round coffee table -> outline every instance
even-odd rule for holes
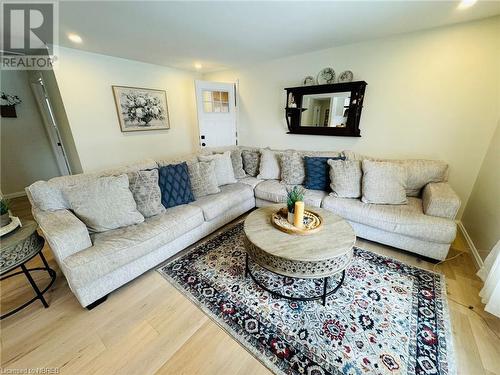
[[[260,208],[249,214],[244,223],[246,254],[245,276],[250,275],[256,284],[265,290],[279,297],[295,300],[306,301],[321,299],[324,306],[328,296],[336,292],[343,283],[345,275],[345,268],[350,264],[353,254],[353,247],[356,239],[355,234],[350,224],[340,217],[324,209],[318,208],[306,208],[322,216],[324,222],[321,230],[315,234],[307,235],[298,235],[285,233],[274,227],[271,222],[271,215],[284,206],[281,204]],[[323,282],[323,293],[312,297],[290,296],[271,290],[257,280],[250,270],[249,259],[267,270],[280,275],[295,278],[316,279],[321,278]],[[328,291],[328,278],[342,272],[340,282],[332,289]]]
[[[56,272],[51,268],[43,255],[42,250],[44,246],[44,240],[37,232],[37,224],[33,221],[23,219],[21,227],[10,233],[1,237],[0,244],[0,281],[17,275],[24,274],[31,285],[35,293],[34,297],[20,306],[0,316],[1,320],[21,310],[37,300],[40,300],[45,308],[49,306],[43,295],[53,284],[56,278]],[[44,289],[40,290],[30,274],[33,271],[46,271],[50,277],[50,282]],[[30,268],[28,269],[25,264],[36,256],[38,254],[43,263],[44,267]],[[19,267],[21,271],[9,273]]]

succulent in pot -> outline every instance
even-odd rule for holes
[[[287,199],[288,217],[288,221],[293,224],[294,220],[294,218],[295,202],[302,201],[304,201],[305,190],[302,186],[296,185],[292,187],[287,187]]]
[[[7,200],[1,198],[0,203],[0,227],[2,227],[8,225],[11,221],[10,215],[9,212],[9,204]]]

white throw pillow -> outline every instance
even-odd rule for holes
[[[362,200],[364,203],[385,204],[407,204],[405,184],[406,178],[406,171],[404,167],[399,164],[391,162],[386,162],[363,160],[362,163],[363,176],[362,181]]]
[[[204,162],[188,163],[188,170],[191,184],[191,188],[196,200],[202,197],[207,195],[219,193],[220,189],[217,183],[215,172],[215,161],[208,162]]]
[[[140,223],[144,221],[144,216],[137,210],[137,206],[129,187],[128,175],[124,174],[116,177],[101,177],[92,181],[64,188],[63,193],[71,208],[77,217],[84,222],[91,232],[102,232]]]
[[[204,155],[199,155],[198,158],[200,162],[206,162],[215,161],[215,173],[218,185],[220,186],[237,182],[235,177],[231,159],[231,151],[227,151],[222,154]]]
[[[266,179],[264,180],[272,179],[279,180],[281,175],[280,166],[280,157],[282,153],[270,150],[271,149],[267,148],[260,150],[260,156],[259,173],[257,176],[258,179]]]
[[[329,195],[342,198],[359,198],[361,195],[361,185],[362,173],[360,161],[354,160],[335,160],[331,159],[327,161],[330,168],[329,174],[330,178],[330,187],[332,191]]]

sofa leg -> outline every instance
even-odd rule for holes
[[[93,309],[107,300],[108,296],[109,295],[106,295],[97,300],[87,306],[86,307],[87,310],[91,310]]]

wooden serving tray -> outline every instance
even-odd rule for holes
[[[321,216],[311,211],[305,210],[304,215],[304,228],[299,228],[289,223],[287,218],[288,212],[287,208],[282,208],[276,212],[272,214],[271,218],[271,222],[273,226],[282,231],[289,234],[308,235],[313,234],[317,232],[322,228],[323,220]]]

